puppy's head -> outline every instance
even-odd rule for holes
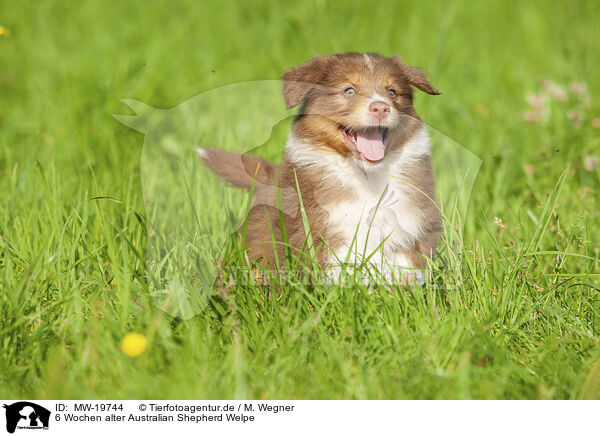
[[[318,56],[284,74],[283,95],[288,108],[302,105],[293,128],[295,135],[311,140],[311,143],[347,157],[353,157],[365,167],[376,167],[384,158],[388,149],[392,149],[410,137],[422,124],[413,107],[413,86],[434,96],[440,93],[431,86],[422,70],[403,64],[398,56],[389,58],[374,54],[347,53],[327,56]]]

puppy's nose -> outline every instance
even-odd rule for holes
[[[373,102],[369,105],[369,111],[371,115],[377,120],[382,121],[389,115],[390,111],[390,106],[384,102],[377,101]]]

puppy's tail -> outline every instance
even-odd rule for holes
[[[242,188],[249,189],[256,183],[267,185],[273,184],[276,176],[277,166],[264,159],[254,156],[236,153],[214,148],[198,148],[197,151],[206,165],[218,175],[234,185]]]

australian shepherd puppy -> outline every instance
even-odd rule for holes
[[[413,107],[413,87],[432,95],[440,93],[430,85],[423,70],[403,64],[398,56],[390,58],[375,54],[346,53],[316,57],[286,72],[283,77],[283,94],[287,108],[300,107],[289,134],[282,162],[278,165],[247,154],[242,155],[211,148],[198,149],[206,165],[229,182],[244,188],[253,188],[255,195],[248,217],[246,239],[248,254],[267,268],[283,267],[284,245],[290,246],[300,255],[306,254],[310,248],[322,267],[335,276],[343,269],[360,267],[368,281],[379,276],[407,283],[424,283],[426,260],[434,254],[441,230],[441,216],[435,194],[429,139],[424,125]]]

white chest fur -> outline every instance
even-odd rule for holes
[[[381,175],[369,174],[357,176],[354,181],[353,192],[357,195],[354,199],[332,205],[323,205],[329,215],[329,221],[327,231],[328,235],[335,236],[343,241],[343,245],[336,250],[335,254],[339,260],[346,260],[350,263],[360,262],[362,258],[372,257],[374,261],[383,254],[389,262],[394,253],[402,249],[411,247],[419,237],[421,232],[420,224],[422,220],[419,210],[415,209],[406,195],[406,191],[401,179],[402,175]]]
[[[420,211],[406,194],[408,190],[413,189],[403,177],[403,172],[417,159],[430,153],[430,145],[427,133],[424,129],[419,131],[399,149],[389,153],[377,167],[366,168],[354,159],[346,159],[336,154],[329,154],[325,160],[322,152],[316,149],[309,142],[297,140],[292,134],[288,140],[287,152],[290,159],[295,165],[316,167],[323,175],[323,183],[334,183],[355,194],[351,200],[321,205],[329,214],[328,235],[342,241],[342,245],[330,257],[330,266],[341,263],[357,264],[369,257],[369,263],[378,265],[382,271],[388,266],[410,267],[406,258],[398,253],[413,246],[421,235],[423,218]]]

